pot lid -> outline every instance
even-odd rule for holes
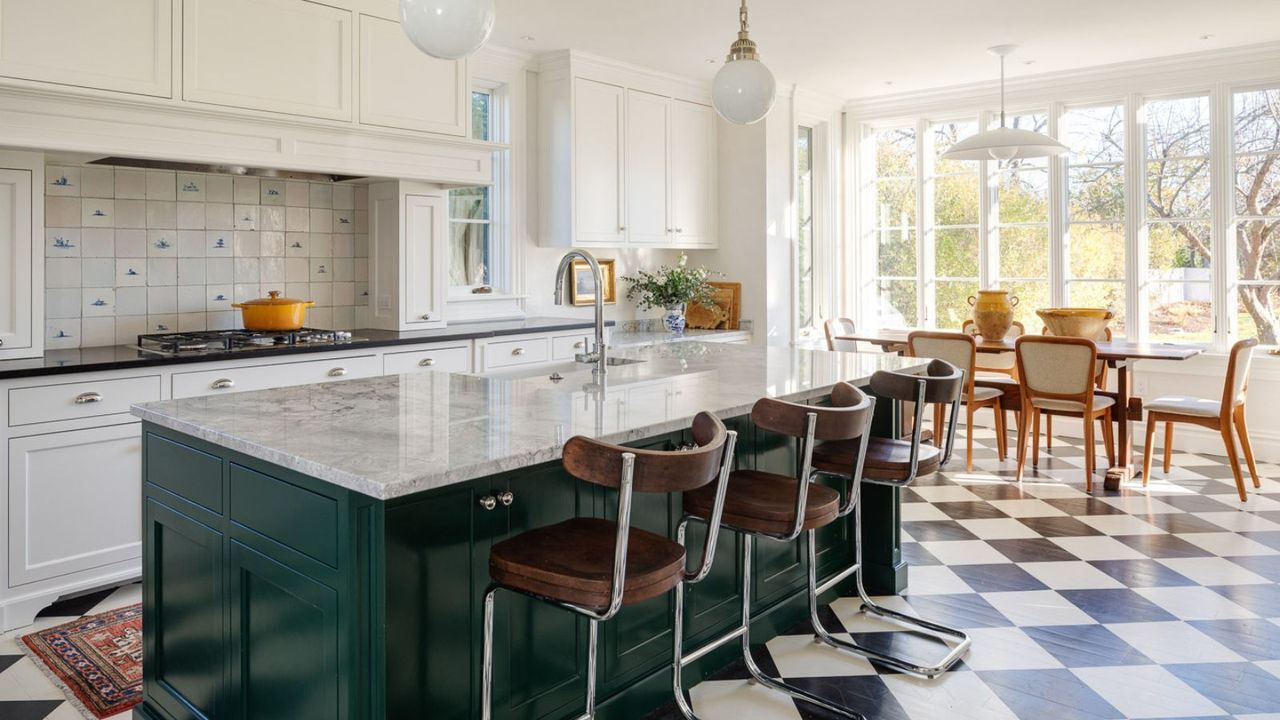
[[[280,297],[281,291],[269,291],[269,297],[256,299],[240,303],[241,306],[279,306],[303,304],[309,304],[311,301],[300,300]]]

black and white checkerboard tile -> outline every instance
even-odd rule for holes
[[[80,617],[108,611],[140,602],[142,594],[140,584],[135,583],[118,588],[101,591],[62,601],[47,608],[40,613],[34,625],[0,636],[0,720],[83,720],[83,716],[65,700],[65,694],[49,680],[18,647],[19,638],[26,634],[72,621]]]
[[[1083,492],[1083,443],[1062,437],[1020,487],[1012,483],[1013,463],[996,460],[992,431],[977,429],[974,473],[952,470],[924,480],[903,494],[904,553],[911,565],[909,593],[882,602],[967,629],[974,638],[972,651],[956,670],[932,681],[913,679],[815,644],[803,625],[754,649],[764,670],[883,720],[1057,720],[1125,718],[1239,718],[1280,720],[1280,467],[1262,463],[1263,487],[1239,504],[1230,470],[1219,457],[1175,453],[1172,473],[1156,472],[1147,490],[1136,483],[1111,495],[1097,483],[1092,497]],[[703,720],[789,720],[827,717],[823,713],[746,682],[744,670],[738,665],[691,689],[693,703]],[[0,720],[75,720],[79,717],[55,687],[17,649],[16,640],[29,629],[0,636]],[[844,599],[830,606],[828,626],[879,647],[930,652],[927,642],[857,614],[857,603]],[[141,587],[133,585],[52,606],[42,614],[36,629],[139,601]],[[672,706],[651,715],[652,720],[678,718]]]

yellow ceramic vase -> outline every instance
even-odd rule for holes
[[[1014,309],[1019,303],[1018,297],[1011,297],[1007,290],[980,290],[977,297],[971,296],[967,300],[973,309],[972,316],[977,332],[983,339],[996,341],[1003,340],[1011,327],[1014,319]]]

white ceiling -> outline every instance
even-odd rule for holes
[[[892,94],[993,79],[998,67],[984,49],[995,44],[1016,43],[1021,47],[1008,66],[1012,77],[1280,40],[1280,0],[751,0],[752,35],[779,81],[847,98]],[[532,52],[574,48],[668,72],[712,78],[736,33],[738,0],[500,0],[495,43]]]

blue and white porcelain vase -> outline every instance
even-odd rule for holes
[[[683,334],[686,327],[686,319],[685,315],[686,307],[684,303],[666,305],[663,321],[666,328],[672,333],[678,335]]]

